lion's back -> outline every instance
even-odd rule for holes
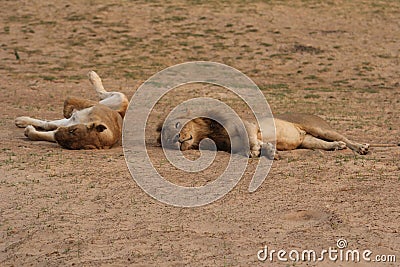
[[[287,113],[285,114],[275,115],[274,118],[275,118],[293,123],[297,124],[301,126],[306,130],[307,129],[313,129],[317,128],[328,129],[332,129],[332,128],[325,120],[320,117],[316,115],[307,114],[299,113]]]

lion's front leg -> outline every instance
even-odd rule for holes
[[[28,125],[25,129],[24,135],[33,141],[43,141],[56,142],[55,138],[55,134],[56,130],[52,131],[47,131],[45,132],[36,130],[32,125]]]
[[[17,117],[14,122],[15,122],[15,125],[20,128],[24,128],[28,126],[28,125],[32,125],[36,127],[40,127],[44,122],[40,120],[32,118],[25,116],[20,116],[22,117]]]
[[[259,157],[261,155],[261,151],[263,144],[264,143],[260,140],[257,139],[253,140],[249,140],[250,142],[250,151],[249,156],[252,158]]]
[[[51,121],[46,121],[24,116],[21,117],[17,117],[15,120],[15,125],[20,128],[25,128],[28,126],[32,126],[36,128],[38,128],[49,131],[57,129],[58,127],[67,125],[70,121],[68,119],[64,119]]]
[[[17,127],[21,128],[25,128],[28,126],[32,126],[36,128],[40,128],[44,130],[53,130],[57,129],[58,126],[56,124],[52,124],[51,122],[41,120],[28,117],[24,116],[20,117],[18,117],[15,119],[15,123]]]
[[[249,154],[249,156],[253,158],[255,157],[259,157],[261,152],[261,148],[263,144],[263,142],[259,137],[261,136],[259,127],[252,123],[244,120],[243,122],[247,132],[250,149]]]

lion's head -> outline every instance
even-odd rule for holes
[[[157,128],[158,133],[159,131],[158,143],[161,144],[161,139],[163,139],[163,146],[170,148],[183,150],[198,149],[201,141],[207,138],[213,140],[218,150],[230,152],[231,146],[229,136],[225,128],[218,122],[216,120],[204,117],[198,117],[190,120],[184,118],[180,118],[169,120]]]
[[[62,146],[69,149],[95,149],[108,148],[114,145],[119,139],[112,136],[112,132],[108,130],[106,125],[99,122],[94,122],[86,124],[78,124],[67,127],[59,127],[55,133],[55,138],[57,142]]]

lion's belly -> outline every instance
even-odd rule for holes
[[[74,112],[69,120],[69,122],[68,126],[74,125],[76,124],[87,123],[91,121],[90,116],[91,111],[92,113],[93,107],[89,107],[91,108],[88,108]]]
[[[295,149],[300,146],[304,139],[306,132],[300,129],[299,127],[292,123],[277,119],[274,120],[269,118],[261,120],[260,125],[262,133],[263,138],[263,142],[274,142],[273,130],[274,124],[275,121],[276,133],[276,148],[279,150],[291,150]]]

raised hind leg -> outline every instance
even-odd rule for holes
[[[303,141],[300,146],[300,148],[311,149],[333,150],[338,150],[345,149],[346,147],[346,143],[342,141],[336,141],[328,142],[308,134],[306,134]]]
[[[98,95],[101,100],[99,103],[105,105],[114,110],[115,110],[120,113],[121,116],[124,117],[129,102],[127,98],[123,93],[117,92],[107,92],[104,88],[101,79],[96,72],[92,71],[88,72],[88,77],[90,81]]]

